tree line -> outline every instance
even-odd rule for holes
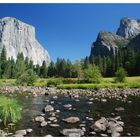
[[[134,49],[130,47],[124,48],[119,49],[119,51],[115,54],[117,55],[105,56],[99,56],[101,55],[96,56],[84,57],[86,58],[79,60],[81,61],[75,61],[73,64],[70,60],[60,59],[62,58],[57,58],[57,60],[54,64],[53,60],[48,67],[46,63],[44,60],[41,66],[37,64],[38,65],[34,65],[32,60],[29,60],[28,56],[24,58],[24,57],[23,53],[19,53],[16,60],[13,59],[13,57],[7,59],[5,47],[3,47],[3,48],[0,55],[0,78],[16,78],[23,73],[28,70],[31,70],[36,73],[37,76],[41,78],[54,77],[75,78],[80,78],[84,76],[86,69],[90,68],[91,69],[90,67],[96,65],[99,69],[101,73],[104,77],[110,77],[114,76],[116,71],[121,67],[125,69],[129,76],[135,76],[140,75],[140,50],[135,51]]]
[[[88,63],[94,64],[98,66],[100,68],[101,72],[104,77],[110,77],[114,76],[116,71],[121,67],[125,69],[127,72],[129,76],[136,76],[140,75],[140,50],[135,50],[131,47],[123,47],[125,48],[120,48],[116,53],[115,55],[107,56],[99,56],[101,55],[96,56],[92,56],[92,54],[89,58],[85,58],[85,62]]]
[[[43,61],[41,67],[39,64],[35,65],[34,65],[32,60],[28,60],[30,59],[27,57],[24,58],[24,57],[23,53],[19,53],[16,60],[13,59],[13,57],[7,59],[6,54],[6,50],[4,46],[3,48],[0,55],[0,78],[16,78],[26,72],[24,71],[31,70],[36,73],[36,75],[40,77],[40,78],[55,77],[63,77],[67,78],[72,77],[78,77],[79,74],[81,69],[81,65],[79,61],[78,61],[73,64],[72,63],[70,60],[67,60],[58,58],[55,64],[52,60],[48,67],[45,61]]]

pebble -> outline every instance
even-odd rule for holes
[[[28,132],[26,133],[30,133],[34,130],[30,128],[29,128],[25,130]]]
[[[62,105],[66,108],[71,108],[73,106],[70,104],[69,104]]]
[[[40,125],[43,127],[47,125],[47,122],[45,121],[43,121]]]
[[[101,99],[102,102],[107,102],[107,99]]]
[[[53,136],[49,134],[44,137],[53,137]]]
[[[94,132],[90,132],[90,134],[95,135],[96,135],[96,132],[92,131]]]
[[[127,133],[128,137],[129,136],[133,135],[131,133]]]
[[[116,109],[114,110],[120,112],[118,111],[122,111],[126,110],[122,107],[117,107],[119,108],[114,108]]]
[[[49,117],[48,120],[52,121],[56,120],[56,117]]]
[[[103,137],[108,137],[108,135],[106,134],[99,134]]]
[[[14,133],[17,135],[23,135],[21,136],[27,135],[27,131],[25,130],[19,130]]]
[[[56,110],[57,113],[60,113],[60,110]]]
[[[87,126],[85,125],[87,124],[81,124],[78,126],[83,127]]]
[[[54,127],[60,127],[60,125],[58,124],[49,124],[49,126]]]

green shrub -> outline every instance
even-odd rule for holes
[[[76,78],[64,78],[63,81],[64,84],[74,84],[78,83],[78,79]]]
[[[124,68],[120,68],[116,71],[115,76],[115,82],[121,82],[122,83],[126,81],[126,79],[127,73]]]
[[[99,67],[98,67],[94,65],[89,65],[87,69],[85,69],[84,74],[84,79],[85,83],[100,83],[102,79],[101,71],[100,73]]]
[[[26,73],[24,73],[20,76],[17,78],[16,83],[22,85],[33,85],[36,80],[37,80],[37,76],[35,72],[31,69],[28,70],[24,72]]]
[[[52,79],[48,80],[47,85],[49,87],[57,87],[55,86],[59,85],[63,83],[61,78],[56,78],[58,79]]]
[[[14,99],[12,99],[2,96],[0,98],[0,119],[2,119],[5,126],[8,122],[13,122],[15,123],[19,120],[21,119],[21,108],[17,101]]]

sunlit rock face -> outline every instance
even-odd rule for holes
[[[99,33],[95,42],[93,42],[91,47],[90,58],[93,58],[95,56],[109,56],[113,54],[114,55],[117,53],[120,48],[129,47],[131,47],[137,50],[138,49],[140,48],[140,20],[136,20],[128,18],[129,17],[125,17],[120,20],[120,25],[116,33],[106,32],[99,32]]]
[[[50,57],[47,51],[48,50],[45,50],[37,40],[35,36],[35,29],[34,27],[23,22],[14,18],[9,17],[5,17],[5,18],[0,19],[0,51],[2,50],[3,46],[5,46],[7,57],[7,58],[12,57],[16,60],[17,54],[22,52],[24,56],[24,57],[28,57],[29,59],[33,61],[34,64],[38,64],[41,65],[44,60],[45,60],[48,65],[50,62]]]
[[[131,39],[129,38],[134,38],[136,36],[140,33],[140,20],[136,20],[125,17],[121,19],[120,22],[120,27],[118,29],[116,34],[123,37],[129,39],[127,38]]]
[[[117,51],[118,51],[119,47],[124,47],[125,47],[125,46],[128,42],[128,40],[122,37],[117,35],[110,32],[99,32],[99,33],[95,42],[94,41],[91,48],[91,52],[90,56],[92,57],[93,56],[97,56],[99,55],[104,56],[108,56],[114,54],[114,56]],[[123,41],[123,45],[121,46],[120,45]]]

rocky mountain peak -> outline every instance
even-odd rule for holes
[[[48,50],[45,50],[37,40],[35,36],[35,29],[34,27],[19,20],[15,18],[10,17],[7,17],[0,19],[0,52],[5,45],[6,52],[7,54],[7,58],[10,57],[14,57],[12,58],[16,59],[18,53],[23,53],[24,57],[28,57],[29,59],[33,61],[34,64],[38,64],[41,65],[44,60],[45,60],[48,65],[50,62],[50,57],[47,51]]]
[[[121,47],[124,47],[124,42],[126,43],[129,41],[127,40],[126,39],[122,37],[117,35],[110,32],[99,32],[99,33],[96,40],[92,45],[91,51],[91,55],[95,55],[95,56],[97,55],[106,56],[110,55],[115,54],[118,49],[118,46],[121,45]],[[123,45],[122,43],[123,41]]]
[[[123,37],[129,39],[127,38],[132,38],[139,34],[140,32],[140,20],[136,20],[128,18],[129,17],[125,17],[120,20],[120,25],[118,29],[116,34]]]

